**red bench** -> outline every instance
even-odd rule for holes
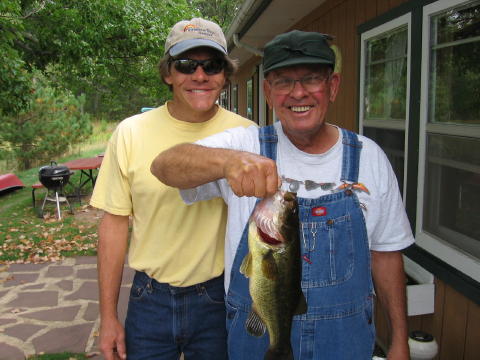
[[[35,190],[40,188],[44,188],[44,186],[40,183],[36,183],[32,185],[32,200],[34,210],[36,206],[35,191]]]

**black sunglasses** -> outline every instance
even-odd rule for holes
[[[224,69],[225,65],[225,61],[221,59],[208,59],[204,60],[184,59],[177,59],[172,61],[176,70],[181,73],[186,74],[193,74],[196,70],[198,66],[201,66],[204,71],[207,75],[212,75],[220,73]]]

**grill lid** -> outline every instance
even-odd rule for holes
[[[70,170],[67,166],[61,165],[57,165],[56,161],[51,161],[51,165],[44,166],[39,169],[39,177],[51,177],[70,175],[71,171]]]
[[[58,189],[63,187],[68,181],[71,174],[74,174],[67,166],[59,165],[53,160],[50,165],[41,167],[39,170],[39,179],[42,184],[46,187],[50,189]]]

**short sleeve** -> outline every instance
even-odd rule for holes
[[[99,208],[116,215],[130,215],[132,212],[132,203],[128,173],[128,150],[127,146],[128,142],[125,136],[125,132],[118,126],[108,143],[108,144],[96,182],[90,203],[93,206]]]

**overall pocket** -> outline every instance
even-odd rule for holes
[[[354,268],[354,248],[351,219],[349,214],[334,218],[324,219],[320,222],[307,222],[301,223],[301,235],[303,260],[303,276],[302,287],[306,288],[332,286],[346,281],[352,276]]]

